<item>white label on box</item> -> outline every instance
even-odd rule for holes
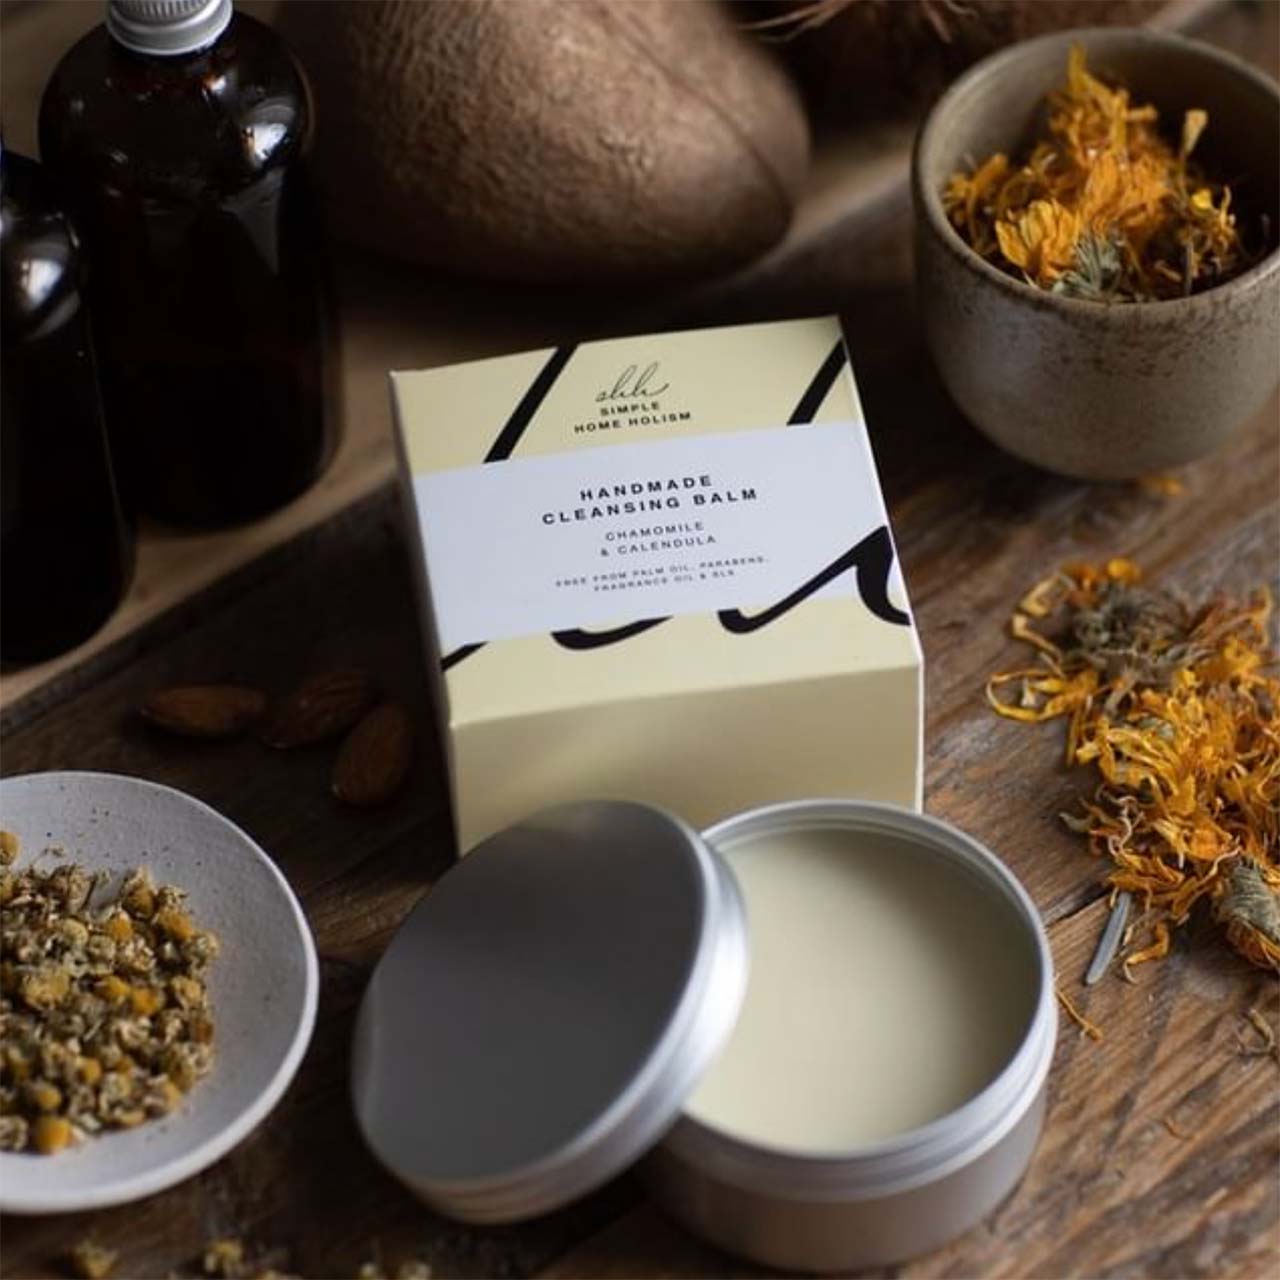
[[[848,422],[793,426],[517,458],[414,476],[414,494],[425,546],[427,569],[441,651],[505,638],[673,615],[772,605],[810,581],[886,520],[863,424]],[[851,567],[811,591],[813,598],[857,594],[856,575]]]

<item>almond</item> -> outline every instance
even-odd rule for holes
[[[331,785],[334,795],[344,803],[361,807],[376,806],[389,800],[405,779],[412,758],[413,734],[410,716],[403,706],[393,703],[383,703],[372,710],[358,723],[343,743],[332,773]]]
[[[251,687],[231,684],[211,684],[174,687],[154,692],[141,705],[140,714],[149,724],[179,735],[213,739],[233,736],[243,731],[260,718],[266,708],[266,696],[259,690]]]
[[[312,675],[277,706],[261,731],[262,740],[269,746],[282,749],[304,746],[319,742],[350,729],[368,708],[371,698],[370,683],[367,673],[360,669],[344,668]]]

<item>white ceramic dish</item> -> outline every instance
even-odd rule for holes
[[[217,933],[223,948],[209,975],[215,1029],[216,1064],[173,1114],[129,1131],[110,1132],[51,1157],[0,1152],[0,1211],[31,1214],[77,1211],[124,1203],[160,1191],[208,1167],[244,1138],[274,1107],[295,1073],[313,1031],[319,983],[317,958],[311,934],[296,898],[281,873],[253,840],[207,805],[179,791],[135,778],[87,772],[50,772],[0,780],[0,826],[22,840],[21,866],[48,845],[60,845],[68,858],[86,866],[121,874],[143,863],[158,879],[187,889],[194,920]]]

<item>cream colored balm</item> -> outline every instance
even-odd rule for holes
[[[686,1106],[693,1118],[753,1143],[813,1152],[847,1151],[893,1138],[953,1111],[990,1084],[1014,1054],[1033,1018],[1039,977],[1037,956],[1008,901],[964,866],[902,838],[828,827],[746,837],[719,850],[731,864],[743,891],[750,929],[751,969],[743,1010],[729,1043]]]

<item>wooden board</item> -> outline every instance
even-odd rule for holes
[[[519,289],[441,278],[353,253],[340,253],[336,264],[341,328],[336,353],[341,372],[341,445],[327,473],[307,494],[280,512],[242,528],[198,535],[145,524],[140,531],[135,582],[120,609],[97,634],[66,655],[5,674],[0,681],[0,708],[11,725],[136,653],[146,628],[165,613],[372,492],[388,479],[394,467],[385,375],[389,369],[421,367],[604,334],[638,332],[676,322],[702,323],[723,315],[753,318],[836,311],[851,289],[877,285],[902,275],[905,240],[894,235],[895,253],[880,253],[875,242],[908,218],[907,177],[913,126],[905,121],[825,141],[814,162],[805,197],[789,234],[774,250],[735,276],[653,303],[633,298],[603,302],[598,294],[567,295],[559,290]],[[8,0],[0,9],[0,111],[8,147],[36,155],[36,116],[40,93],[61,53],[102,17],[99,0]],[[1176,0],[1158,15],[1158,25],[1183,30],[1214,22],[1217,37],[1240,41],[1234,22],[1211,0]],[[276,0],[251,0],[240,8],[270,21]]]

